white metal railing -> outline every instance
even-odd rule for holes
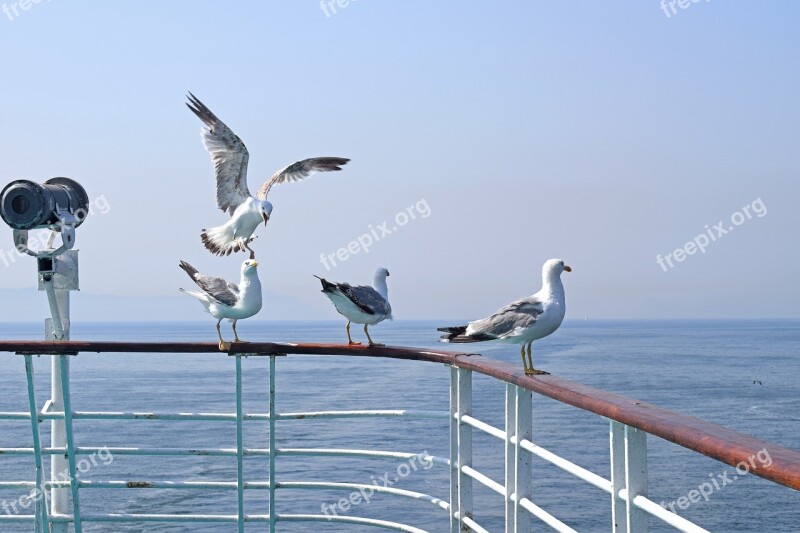
[[[651,516],[681,531],[700,532],[707,531],[647,499],[647,432],[612,419],[609,428],[609,453],[611,479],[606,479],[539,446],[532,441],[532,391],[508,380],[505,392],[505,429],[501,429],[472,416],[472,370],[459,365],[454,356],[450,365],[450,411],[401,410],[365,410],[276,413],[276,354],[230,354],[235,361],[235,413],[184,413],[72,411],[68,361],[73,355],[53,355],[61,377],[60,398],[50,398],[39,411],[35,392],[33,355],[24,352],[29,412],[0,412],[0,420],[15,421],[30,420],[33,439],[32,447],[0,448],[0,455],[32,456],[35,469],[35,481],[0,481],[0,488],[41,489],[44,497],[36,500],[33,514],[0,515],[0,522],[31,522],[38,533],[64,531],[69,523],[80,533],[85,522],[120,523],[235,523],[241,533],[249,522],[265,523],[273,533],[280,522],[334,522],[413,532],[424,531],[407,524],[375,518],[314,514],[279,514],[274,511],[277,490],[367,490],[429,504],[450,516],[450,532],[488,531],[475,520],[472,483],[480,483],[505,501],[505,532],[530,533],[534,518],[557,531],[575,531],[566,523],[533,502],[531,488],[532,458],[536,456],[610,496],[611,530],[617,532],[646,533]],[[449,499],[399,488],[341,482],[282,481],[276,478],[276,459],[292,456],[332,456],[410,459],[419,455],[399,451],[278,447],[277,420],[377,418],[449,419],[450,447],[449,458],[426,455],[423,460],[449,468],[450,475]],[[74,420],[144,420],[236,422],[236,448],[166,448],[74,446]],[[237,472],[236,481],[106,481],[77,479],[76,470],[81,456],[106,450],[113,455],[153,456],[236,456]],[[87,489],[226,490],[237,492],[237,514],[85,514],[81,508],[81,493]],[[244,413],[242,403],[242,357],[269,357],[269,404],[267,413]],[[496,480],[473,468],[473,429],[498,439],[505,457],[504,480]],[[268,448],[245,448],[242,428],[246,421],[267,422],[269,435]],[[39,424],[45,421],[63,421],[66,445],[45,447],[41,442]],[[244,456],[266,456],[270,468],[267,481],[245,481]],[[268,491],[268,513],[247,513],[244,491]],[[70,480],[44,476],[45,458],[65,457]],[[71,512],[54,512],[53,499],[60,493],[69,496]]]

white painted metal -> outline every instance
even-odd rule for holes
[[[516,435],[517,424],[516,419],[517,412],[516,407],[516,386],[507,382],[505,394],[505,431],[503,435],[504,439],[504,459],[505,475],[504,514],[505,521],[504,526],[505,533],[514,533],[517,515],[515,507],[517,505],[514,498],[517,484],[516,476],[517,472],[515,457],[515,445],[512,440]]]
[[[464,468],[472,466],[472,427],[462,421],[462,416],[472,414],[472,371],[458,368],[458,408],[457,412],[458,422],[458,446],[457,450],[458,478],[458,511],[461,531],[468,531],[469,526],[465,519],[473,519],[473,505],[472,478],[465,473]]]
[[[271,354],[270,359],[269,384],[269,490],[269,525],[270,533],[275,533],[275,529],[277,521],[276,500],[276,470],[275,466],[276,458],[279,452],[276,445],[276,407],[275,403],[276,383],[276,356]]]
[[[460,529],[458,497],[459,467],[458,462],[458,429],[459,425],[458,414],[458,368],[454,366],[450,366],[450,408],[449,429],[450,439],[449,450],[450,476],[449,513],[450,533],[459,533]]]
[[[532,393],[528,390],[515,386],[516,426],[514,447],[516,472],[515,505],[516,516],[514,533],[531,533],[531,518],[525,514],[523,509],[518,503],[523,499],[531,500],[532,496],[531,485],[531,454],[519,445],[522,439],[529,441],[532,439]]]
[[[45,321],[46,340],[70,340],[70,295],[68,291],[56,290],[51,298],[52,283],[49,283],[48,301],[55,302],[55,307],[57,311],[57,321],[52,318]],[[63,374],[61,366],[62,362],[58,356],[51,356],[51,391],[50,406],[52,410],[64,412],[63,395],[61,378]],[[69,489],[52,489],[50,497],[51,515],[64,514],[69,513]],[[51,448],[66,448],[66,432],[64,418],[51,420]],[[50,466],[51,480],[56,480],[69,469],[68,459],[63,455],[53,455],[50,459]],[[55,523],[51,525],[53,533],[67,533],[67,524]],[[69,360],[65,358],[66,374],[69,375]]]
[[[629,533],[647,533],[649,524],[649,515],[642,509],[633,504],[633,500],[639,496],[647,496],[648,475],[647,470],[647,449],[646,440],[647,434],[643,431],[630,426],[625,426],[625,474],[627,499],[626,503],[627,519],[627,529]]]
[[[625,428],[624,424],[610,419],[609,441],[610,449],[611,491],[611,503],[612,533],[627,533],[627,513],[626,502],[620,497],[620,493],[625,487],[625,444],[624,440]]]
[[[327,523],[331,517],[322,515],[278,514],[275,504],[277,490],[355,490],[372,491],[429,503],[446,511],[451,518],[451,532],[486,531],[473,517],[472,480],[477,481],[504,498],[507,512],[506,532],[530,532],[532,516],[556,531],[574,531],[568,525],[533,503],[530,488],[532,455],[539,457],[612,495],[612,513],[616,520],[614,532],[647,532],[648,516],[653,516],[681,531],[708,533],[703,529],[647,499],[646,433],[613,420],[610,425],[611,480],[607,480],[532,443],[532,392],[507,383],[505,431],[472,417],[472,371],[451,367],[450,413],[405,410],[321,411],[310,413],[276,413],[275,356],[270,356],[270,404],[268,413],[244,414],[241,401],[241,356],[237,356],[237,393],[235,413],[171,413],[71,412],[70,405],[68,356],[57,356],[58,370],[65,383],[37,414],[30,387],[31,412],[1,412],[0,420],[29,420],[34,434],[34,446],[30,448],[0,448],[0,455],[31,455],[38,461],[48,454],[53,460],[68,456],[67,469],[74,477],[76,456],[104,451],[116,455],[147,456],[182,456],[199,455],[237,457],[237,481],[212,481],[196,482],[161,480],[157,481],[42,481],[52,494],[73,492],[74,509],[44,515],[55,531],[66,531],[71,522],[80,531],[80,522],[186,522],[190,523],[213,522],[236,524],[241,532],[247,522],[269,523],[272,532],[280,522],[297,521]],[[409,460],[420,455],[415,453],[387,451],[319,448],[277,448],[277,420],[352,418],[359,417],[449,418],[451,442],[450,459],[428,455],[423,460],[448,466],[451,476],[450,503],[430,495],[398,488],[348,483],[278,481],[276,463],[277,456],[339,456]],[[196,420],[237,422],[237,447],[200,450],[182,448],[74,447],[71,421],[75,419],[104,419],[189,421]],[[81,516],[78,489],[137,489],[223,490],[236,492],[239,503],[237,515],[114,514]],[[472,467],[472,428],[503,440],[506,456],[505,485],[494,480]],[[248,420],[269,422],[269,448],[245,448],[242,439],[243,423]],[[64,444],[42,449],[35,441],[38,419],[64,424]],[[269,478],[263,481],[244,481],[244,456],[268,456]],[[269,491],[271,513],[247,515],[244,511],[245,490]],[[405,531],[423,531],[410,525],[369,518],[339,516],[330,521]],[[0,521],[36,523],[44,517],[39,509],[32,515],[0,515]],[[0,488],[35,489],[38,481],[2,481]],[[31,387],[33,373],[32,356],[26,356],[26,369]]]

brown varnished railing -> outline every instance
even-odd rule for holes
[[[353,346],[334,344],[234,343],[229,352],[220,352],[216,343],[156,342],[105,342],[83,341],[47,342],[37,341],[0,341],[0,352],[49,355],[76,354],[81,352],[102,353],[220,353],[264,355],[338,355],[403,359],[443,363],[474,371],[524,388],[556,400],[639,429],[732,466],[745,462],[760,451],[766,449],[773,462],[769,467],[761,465],[751,473],[795,490],[800,490],[800,452],[764,441],[694,417],[673,412],[654,405],[583,385],[552,375],[529,376],[516,366],[479,355],[413,348],[384,346]]]

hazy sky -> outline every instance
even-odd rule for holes
[[[318,1],[222,2],[199,1],[137,2],[42,0],[25,10],[12,0],[0,14],[0,185],[17,178],[41,180],[62,175],[78,179],[101,208],[78,231],[83,292],[74,297],[79,319],[145,319],[142,304],[158,303],[153,318],[203,319],[201,308],[176,290],[191,283],[177,265],[184,258],[206,273],[237,279],[242,256],[217,259],[202,248],[198,231],[226,220],[215,204],[213,166],[199,139],[200,122],[183,104],[188,89],[198,96],[244,140],[250,151],[250,191],[279,167],[310,155],[352,157],[345,170],[272,189],[273,219],[255,243],[267,300],[260,318],[336,318],[312,273],[342,281],[369,282],[376,266],[386,266],[396,318],[476,318],[539,288],[542,262],[561,256],[575,271],[565,277],[568,318],[799,317],[800,123],[799,2],[703,1],[665,13],[657,0],[630,2],[456,2],[351,0],[348,6],[322,9]],[[1,319],[36,319],[15,307],[30,294],[43,306],[44,295],[14,290],[36,285],[32,259],[0,260]],[[392,232],[328,270],[320,259],[384,224]],[[0,249],[12,250],[11,230],[0,227]]]

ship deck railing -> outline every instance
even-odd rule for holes
[[[425,531],[412,525],[382,519],[339,515],[274,513],[277,490],[301,490],[372,491],[433,505],[449,516],[450,533],[489,531],[474,518],[473,483],[477,483],[498,494],[505,501],[504,528],[506,532],[529,533],[536,521],[562,533],[576,530],[534,502],[531,488],[532,460],[535,455],[607,494],[610,511],[609,532],[647,533],[652,518],[683,532],[703,532],[707,530],[648,498],[647,435],[653,435],[733,467],[746,466],[761,451],[768,448],[771,462],[749,472],[790,489],[800,490],[800,453],[712,423],[551,375],[526,375],[520,368],[481,355],[401,347],[375,347],[322,344],[252,343],[233,345],[227,354],[211,343],[48,341],[0,341],[0,351],[20,355],[25,359],[29,411],[0,413],[0,420],[29,420],[33,447],[0,448],[0,455],[30,455],[36,472],[34,480],[0,480],[0,488],[43,489],[43,497],[36,500],[31,514],[0,514],[0,522],[29,522],[36,532],[63,532],[71,525],[76,533],[82,533],[83,523],[232,523],[243,533],[247,523],[265,523],[271,533],[279,530],[280,522],[333,522],[418,533]],[[215,353],[235,359],[235,413],[158,413],[73,411],[68,361],[79,353]],[[276,358],[289,355],[327,355],[402,359],[444,364],[450,369],[450,411],[398,410],[365,410],[276,413]],[[278,447],[275,421],[293,419],[342,419],[365,417],[438,418],[449,422],[449,458],[400,451]],[[338,456],[364,458],[415,459],[449,469],[449,494],[433,495],[398,488],[355,483],[286,481],[277,479],[275,461],[280,456]],[[138,419],[173,421],[236,421],[236,447],[224,448],[76,447],[73,420],[134,420]],[[610,480],[536,445],[533,439],[532,394],[541,395],[608,419]],[[235,456],[238,476],[232,481],[96,481],[77,479],[80,457],[106,450],[112,455],[162,456]],[[100,488],[171,490],[235,490],[237,497],[237,514],[164,514],[124,513],[88,514],[81,511],[81,493]],[[242,404],[242,357],[269,357],[269,412],[245,414]],[[472,416],[473,374],[479,373],[505,383],[505,424],[501,429]],[[495,480],[473,467],[473,430],[481,431],[501,441],[504,452],[504,480]],[[53,355],[54,376],[60,375],[60,393],[38,408],[34,383],[33,355]],[[243,423],[249,420],[262,421],[269,425],[269,448],[245,448],[243,442]],[[267,482],[245,481],[244,456],[266,456],[270,468]],[[45,421],[64,425],[65,446],[45,447],[38,426]],[[270,507],[260,514],[245,509],[244,491],[267,491]],[[47,479],[45,458],[52,460],[65,457],[70,479]]]

